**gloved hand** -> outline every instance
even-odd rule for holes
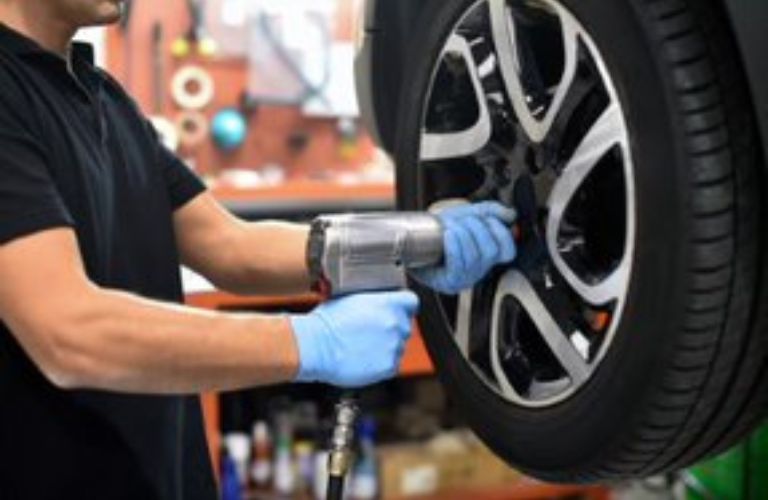
[[[296,380],[300,382],[322,382],[345,388],[363,387],[396,376],[406,342],[412,331],[412,322],[417,311],[419,302],[416,295],[408,291],[352,295],[324,303],[308,314],[291,316],[291,322],[299,350],[300,369]]]
[[[472,287],[479,281],[496,265],[511,262],[516,256],[516,246],[509,225],[513,224],[517,213],[512,209],[495,202],[481,202],[483,203],[461,205],[448,208],[437,214],[445,228],[444,241],[444,264],[438,267],[415,270],[412,274],[418,281],[441,293],[453,295]]]

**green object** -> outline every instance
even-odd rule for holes
[[[710,499],[725,500],[749,500],[768,499],[768,426],[764,426],[751,435],[747,440],[720,456],[698,465],[688,471],[688,500],[706,500]]]

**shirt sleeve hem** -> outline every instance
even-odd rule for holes
[[[181,186],[176,187],[171,197],[171,202],[172,210],[175,211],[181,208],[198,196],[206,191],[207,188],[200,182],[195,180],[195,182],[187,182]]]
[[[74,223],[70,217],[55,210],[49,210],[31,213],[16,217],[11,221],[6,221],[0,227],[0,245],[5,244],[13,240],[45,230],[61,227],[74,227]]]

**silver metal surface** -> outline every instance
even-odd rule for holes
[[[456,325],[454,338],[461,352],[465,357],[469,355],[469,342],[472,314],[472,308],[474,296],[473,290],[469,290],[460,294],[458,304]]]
[[[558,270],[571,286],[584,300],[593,305],[602,305],[619,298],[625,293],[628,284],[631,261],[630,253],[626,252],[617,268],[606,278],[598,283],[585,283],[565,262],[558,244],[558,233],[561,227],[564,213],[580,187],[604,155],[613,147],[621,147],[626,150],[626,130],[623,124],[623,118],[618,104],[614,102],[605,111],[588,132],[567,164],[562,175],[552,191],[548,202],[549,212],[546,237],[551,257]]]
[[[477,121],[466,130],[440,134],[423,133],[421,143],[421,159],[428,160],[465,156],[477,151],[487,143],[492,134],[492,127],[487,104],[480,81],[480,69],[475,62],[468,41],[463,37],[453,34],[449,39],[443,51],[443,56],[448,53],[461,57],[468,69],[476,97],[479,114]]]
[[[547,400],[540,401],[530,394],[521,395],[512,387],[502,367],[498,348],[500,332],[502,303],[507,297],[514,297],[528,313],[545,342],[568,374],[568,385],[562,387],[579,386],[589,377],[591,370],[586,361],[569,340],[570,332],[563,332],[557,322],[552,316],[526,277],[517,270],[511,269],[500,280],[494,300],[491,327],[490,353],[493,371],[505,397],[512,401],[529,406],[537,406],[542,403],[546,404]]]
[[[391,213],[324,216],[319,219],[327,224],[322,262],[326,277],[329,281],[334,295],[341,295],[359,292],[403,288],[406,284],[406,270],[439,264],[443,257],[443,228],[437,217],[428,213]]]
[[[563,40],[564,70],[550,106],[542,119],[537,119],[530,110],[519,74],[520,63],[516,43],[516,30],[507,0],[489,0],[491,16],[492,32],[502,76],[512,103],[513,108],[521,125],[530,139],[535,142],[540,142],[547,137],[551,126],[573,81],[577,66],[578,37],[583,36],[583,31],[574,17],[563,7],[555,2],[549,0],[541,2],[553,11],[560,22]]]
[[[355,428],[356,422],[360,411],[356,399],[350,396],[343,396],[336,407],[336,411],[334,427],[331,439],[331,447],[328,462],[328,469],[329,475],[337,477],[343,477],[347,474],[352,463],[352,452],[354,444]]]

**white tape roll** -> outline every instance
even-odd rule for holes
[[[183,109],[192,110],[199,110],[204,108],[212,102],[215,92],[215,86],[214,81],[210,74],[204,69],[198,66],[184,66],[174,74],[171,85],[171,93],[176,104]]]
[[[150,117],[150,121],[158,134],[162,143],[171,151],[176,152],[178,148],[180,140],[178,130],[175,124],[163,116],[157,115]]]
[[[180,142],[183,146],[188,148],[197,146],[205,140],[208,136],[209,126],[208,121],[205,115],[199,112],[193,111],[187,111],[179,114],[176,121],[176,128],[178,131]]]

